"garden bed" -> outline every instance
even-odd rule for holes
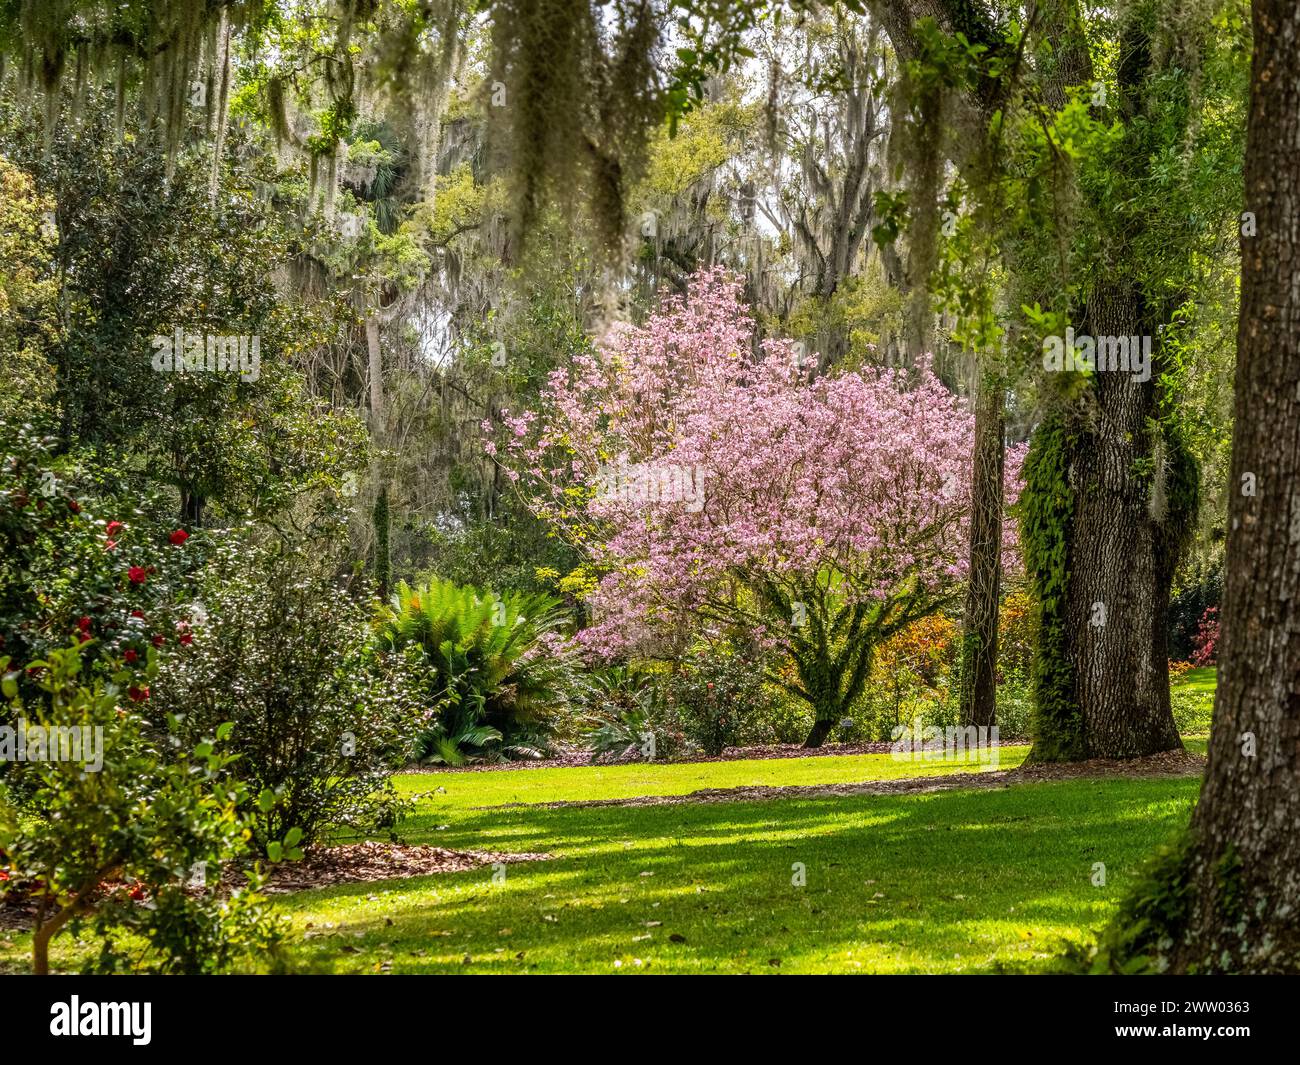
[[[785,798],[813,798],[839,795],[894,794],[932,792],[968,788],[1008,787],[1012,784],[1085,778],[1182,776],[1199,775],[1207,763],[1203,755],[1181,749],[1130,760],[1094,759],[1075,763],[1025,765],[1010,769],[955,774],[940,777],[927,776],[835,784],[799,785],[763,785],[702,789],[685,794],[644,796],[616,799],[558,801],[540,804],[512,803],[476,809],[502,809],[526,806],[542,806],[548,808],[621,806],[625,807],[747,801],[762,801]]]
[[[847,744],[829,743],[817,748],[806,748],[799,744],[779,744],[727,748],[721,755],[709,756],[702,753],[660,764],[687,764],[772,759],[862,755],[867,754],[890,754],[894,746],[890,740]],[[562,753],[553,758],[529,760],[506,760],[455,767],[440,765],[407,767],[403,772],[417,774],[482,772],[575,767],[597,765],[653,764],[636,756],[604,757],[594,761],[589,747],[565,747]],[[1018,746],[1028,742],[1025,738],[1000,737],[995,746]]]
[[[547,860],[553,855],[542,853],[507,853],[453,850],[429,845],[411,845],[367,841],[353,844],[309,848],[301,860],[272,865],[262,893],[270,895],[349,884],[364,883],[465,871],[494,864]],[[0,930],[30,931],[34,922],[37,902],[29,897],[12,896],[0,904]],[[226,892],[247,884],[237,868],[223,873],[221,885]],[[125,885],[110,882],[105,888],[110,891]]]

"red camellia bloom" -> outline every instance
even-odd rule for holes
[[[179,635],[179,643],[184,646],[188,646],[192,644],[193,640],[193,635],[187,632]]]
[[[161,634],[157,634],[152,637],[151,641],[155,647],[161,647],[165,640],[164,636]]]
[[[138,657],[138,652],[134,649],[127,649],[124,653],[123,659],[127,663],[134,663]]]
[[[145,568],[138,566],[131,566],[128,572],[128,577],[131,583],[139,585],[145,583],[147,576],[147,572]]]
[[[124,527],[120,521],[110,521],[106,527],[106,535],[112,537],[118,534]]]
[[[89,631],[93,620],[87,616],[81,616],[78,620],[77,625],[80,631],[84,633]]]
[[[128,690],[128,695],[132,701],[139,702],[143,702],[149,698],[149,688],[146,686],[141,687],[131,686]]]
[[[75,500],[70,499],[68,502],[69,509],[75,514],[80,513],[82,509],[80,504]]]
[[[133,618],[142,619],[144,618],[143,612],[139,609],[131,610],[131,615]]]
[[[178,546],[183,545],[188,538],[190,534],[182,529],[177,529],[171,533],[169,539],[172,544]]]

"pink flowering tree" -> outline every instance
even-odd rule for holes
[[[773,670],[770,679],[813,707],[816,723],[807,743],[816,747],[863,693],[875,648],[904,627],[955,602],[966,572],[973,417],[929,370],[842,373],[810,379],[800,347],[784,340],[757,340],[738,280],[715,270],[697,275],[686,298],[671,298],[641,327],[620,326],[548,381],[541,412],[502,413],[505,443],[489,442],[531,507],[585,553],[595,574],[590,599],[596,623],[577,637],[590,649],[608,657],[640,651],[663,632],[744,633],[787,656],[793,669]],[[1007,463],[1013,499],[1020,455],[1010,454]],[[1004,542],[1013,551],[1015,534],[1009,523]]]

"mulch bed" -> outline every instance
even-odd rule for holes
[[[836,756],[890,753],[894,745],[889,740],[848,744],[826,744],[819,748],[808,749],[798,744],[785,744],[729,748],[718,756],[696,755],[670,764],[686,764],[755,760]],[[408,767],[404,772],[433,774],[486,772],[602,765],[645,764],[644,760],[634,754],[623,757],[605,757],[593,762],[591,749],[582,747],[561,747],[561,753],[549,759],[508,760],[455,767],[437,765]],[[1000,738],[997,746],[1024,745],[1028,740],[1013,738]]]
[[[411,845],[375,842],[363,842],[349,845],[309,848],[301,861],[281,863],[273,867],[264,890],[265,894],[280,894],[315,888],[464,871],[493,864],[548,860],[554,856],[544,853],[501,853],[481,851],[456,851],[430,845]],[[223,883],[232,887],[242,882],[234,871],[223,877]]]
[[[353,844],[309,848],[301,861],[280,863],[270,867],[268,879],[262,890],[266,895],[283,894],[310,889],[464,871],[495,864],[547,860],[554,856],[544,853],[501,853],[482,851],[457,851],[429,845],[410,845],[376,842],[361,842]],[[31,931],[37,910],[34,900],[10,898],[0,903],[0,930]],[[247,883],[238,870],[231,868],[222,873],[221,888],[228,891]]]
[[[1186,751],[1173,751],[1131,760],[1095,759],[1076,763],[1023,766],[1011,769],[852,783],[820,785],[748,786],[717,789],[702,789],[684,795],[644,796],[622,799],[560,801],[542,804],[515,803],[481,809],[539,806],[550,808],[621,806],[626,807],[765,800],[780,798],[814,798],[836,796],[923,793],[962,789],[1005,787],[1020,783],[1090,778],[1127,777],[1179,777],[1201,774],[1205,766],[1205,757]]]

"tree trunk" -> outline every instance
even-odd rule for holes
[[[373,511],[373,522],[375,538],[374,563],[377,593],[381,601],[386,602],[390,594],[391,576],[390,531],[390,518],[387,486],[381,484]]]
[[[181,524],[193,528],[202,527],[207,500],[205,495],[182,488],[181,493],[181,509],[180,518]]]
[[[960,696],[961,721],[964,725],[991,726],[996,722],[996,686],[1003,513],[1004,434],[1005,422],[1003,385],[998,374],[984,373],[977,384],[975,411],[975,439],[972,469],[972,512],[969,547],[970,573],[965,604]]]
[[[1073,533],[1070,546],[1071,569],[1066,606],[1068,649],[1083,730],[1083,749],[1087,757],[1130,758],[1182,747],[1169,702],[1166,618],[1174,563],[1161,528],[1167,517],[1162,504],[1164,472],[1162,454],[1150,426],[1155,414],[1154,378],[1143,382],[1123,370],[1098,371],[1080,419],[1067,474],[1074,490]],[[1125,281],[1099,282],[1088,300],[1088,332],[1094,337],[1151,335],[1154,331],[1138,292]]]
[[[367,316],[365,323],[368,359],[368,371],[371,425],[376,432],[382,428],[384,418],[384,398],[382,372],[382,361],[380,339],[380,324],[377,309]]]
[[[1300,664],[1300,289],[1300,139],[1300,9],[1285,0],[1255,0],[1252,93],[1245,166],[1247,210],[1255,213],[1257,236],[1243,236],[1230,509],[1218,690],[1206,781],[1192,821],[1189,878],[1194,890],[1182,944],[1172,952],[1175,971],[1231,970],[1257,973],[1300,970]]]
[[[829,719],[824,720],[818,719],[814,723],[803,745],[807,749],[819,748],[825,742],[836,722]]]

